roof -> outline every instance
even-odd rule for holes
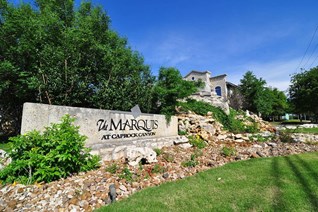
[[[202,74],[202,75],[207,73],[211,74],[211,72],[209,71],[199,71],[193,70],[187,74],[184,78],[188,77],[190,74],[194,73],[198,74]]]
[[[228,86],[237,87],[239,86],[235,84],[230,82],[226,82],[227,87]]]
[[[227,76],[226,74],[221,74],[223,75],[213,76],[215,77],[210,77],[210,79],[223,78]]]

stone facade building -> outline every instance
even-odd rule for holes
[[[184,78],[185,80],[192,81],[196,81],[201,80],[204,84],[204,85],[197,93],[192,95],[192,98],[208,102],[215,106],[220,107],[227,113],[229,113],[229,100],[234,90],[237,86],[234,84],[226,81],[226,74],[216,76],[212,77],[211,72],[207,71],[191,71],[191,72],[187,74]]]

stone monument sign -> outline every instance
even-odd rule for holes
[[[21,128],[21,134],[23,134],[34,129],[42,131],[45,127],[50,125],[50,123],[59,123],[63,115],[68,114],[76,118],[74,124],[80,127],[79,130],[81,134],[87,136],[86,146],[91,148],[95,154],[106,155],[112,152],[114,148],[122,146],[137,146],[142,147],[147,146],[149,147],[164,146],[168,138],[175,138],[178,136],[177,117],[172,117],[170,122],[167,122],[164,115],[141,113],[139,107],[132,108],[132,112],[128,112],[96,109],[52,105],[33,103],[25,103],[23,107],[23,112]]]

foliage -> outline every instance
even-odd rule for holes
[[[158,148],[154,148],[156,149],[152,149],[156,152],[157,156],[158,156],[162,154],[162,150]]]
[[[12,146],[11,143],[1,143],[0,141],[0,149],[1,149],[7,152],[10,150],[10,146]]]
[[[201,149],[205,148],[207,144],[206,143],[203,139],[199,138],[201,137],[197,135],[195,136],[190,136],[188,137],[189,141],[189,144],[193,145],[193,146],[198,148]]]
[[[181,163],[182,166],[187,167],[194,167],[200,163],[196,160],[196,156],[195,154],[191,154],[190,159],[190,160],[185,161]]]
[[[280,132],[279,133],[279,138],[281,142],[286,143],[290,143],[294,142],[294,139],[292,137],[292,133],[283,131],[282,131]]]
[[[129,182],[131,182],[133,179],[133,175],[132,173],[127,166],[126,166],[119,175],[119,176],[120,179],[124,179]]]
[[[165,168],[159,164],[156,164],[152,167],[151,172],[151,173],[155,174],[156,173],[164,173],[165,172]]]
[[[178,135],[187,135],[187,132],[185,131],[179,130],[178,133]]]
[[[114,174],[119,170],[119,166],[115,163],[112,164],[105,169],[106,171],[112,174]]]
[[[137,104],[147,113],[151,110],[153,85],[155,78],[151,75],[149,66],[145,65],[142,56],[128,46],[126,39],[121,37],[111,29],[110,19],[101,7],[94,7],[91,2],[83,1],[78,7],[74,8],[74,0],[62,1],[53,1],[35,0],[35,4],[28,3],[14,4],[8,4],[6,0],[1,0],[0,15],[0,94],[1,98],[0,111],[2,123],[13,122],[11,129],[19,129],[22,106],[24,102],[36,102],[59,105],[79,106],[105,109],[128,110]],[[14,132],[8,131],[5,135]],[[1,132],[7,129],[0,129]]]
[[[142,211],[173,211],[177,212],[190,211],[317,211],[317,199],[318,193],[317,174],[317,162],[318,152],[312,153],[300,154],[284,157],[274,157],[243,161],[228,164],[202,172],[198,173],[183,180],[165,183],[159,186],[152,188],[147,188],[113,204],[105,206],[97,210],[98,212],[105,211],[135,211],[142,208]],[[221,180],[215,180],[221,178]]]
[[[235,147],[225,147],[227,146],[223,147],[221,151],[222,155],[226,156],[227,157],[234,156],[236,155],[236,151]]]
[[[266,142],[270,141],[274,139],[274,136],[263,136],[259,134],[254,134],[250,136],[249,135],[249,140],[252,141],[262,142]]]
[[[187,81],[183,79],[178,69],[172,68],[167,68],[161,67],[159,71],[159,76],[157,81],[154,87],[154,99],[153,106],[154,110],[162,114],[171,115],[175,114],[175,107],[177,104],[177,100],[185,98],[192,94],[196,92],[198,87],[202,86],[202,82]]]
[[[251,71],[247,71],[243,77],[240,81],[239,89],[244,99],[243,104],[243,109],[247,109],[255,113],[260,113],[266,116],[272,115],[276,116],[284,114],[287,109],[287,99],[284,93],[275,88],[270,88],[266,87],[266,81],[261,78],[259,80]]]
[[[187,99],[187,101],[185,102],[179,102],[178,105],[182,107],[180,108],[185,111],[192,111],[200,115],[205,115],[209,112],[212,112],[212,116],[219,122],[223,125],[223,127],[231,132],[236,133],[246,132],[250,133],[254,133],[259,131],[258,127],[255,122],[253,125],[249,126],[244,125],[243,121],[236,118],[236,116],[240,114],[236,111],[232,109],[230,109],[230,114],[226,115],[223,110],[217,107],[215,107],[208,103],[191,99]]]
[[[310,71],[306,71],[296,74],[294,74],[291,79],[291,84],[289,88],[289,96],[290,100],[294,107],[294,112],[297,113],[305,113],[312,114],[316,116],[316,119],[318,119],[318,106],[317,102],[318,96],[318,67],[316,67],[309,70]]]
[[[73,125],[74,119],[67,115],[62,118],[61,124],[52,124],[41,134],[37,131],[32,131],[24,135],[10,138],[13,147],[7,154],[12,158],[12,162],[0,172],[0,179],[7,183],[11,183],[15,181],[22,183],[45,182],[49,182],[70,176],[72,174],[82,171],[87,171],[98,167],[100,158],[97,156],[93,156],[89,153],[89,149],[83,146],[86,137],[79,134],[79,128]]]

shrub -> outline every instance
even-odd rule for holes
[[[119,174],[119,178],[121,179],[125,179],[127,181],[131,182],[133,179],[133,175],[129,169],[130,168],[126,167],[122,170],[121,174]]]
[[[158,148],[154,148],[156,149],[152,149],[156,152],[157,156],[158,156],[162,154],[162,150]]]
[[[222,151],[221,153],[225,156],[227,157],[231,156],[235,156],[236,154],[236,149],[233,147],[224,147],[223,146]]]
[[[178,135],[187,135],[187,132],[185,131],[180,130],[179,132],[178,130]]]
[[[98,167],[100,159],[99,156],[93,156],[89,153],[89,149],[84,147],[84,142],[87,138],[79,134],[79,127],[73,126],[74,119],[67,115],[62,118],[62,122],[58,124],[52,124],[44,130],[42,135],[39,131],[31,131],[26,134],[10,138],[12,142],[13,148],[8,153],[12,160],[12,162],[0,172],[0,179],[5,183],[11,183],[15,181],[25,184],[37,182],[49,182],[70,176],[72,174],[82,171],[87,171]]]
[[[188,137],[189,141],[190,144],[200,149],[202,149],[206,146],[206,142],[197,135],[195,136],[190,136]]]
[[[158,164],[155,164],[152,168],[151,173],[164,173],[165,169],[164,167]]]
[[[196,160],[196,156],[197,157],[195,154],[191,154],[190,159],[190,160],[182,162],[181,165],[185,167],[194,167],[200,163]]]
[[[115,163],[113,163],[113,164],[107,167],[106,170],[108,172],[112,174],[115,174],[118,170],[119,168],[117,164]]]

